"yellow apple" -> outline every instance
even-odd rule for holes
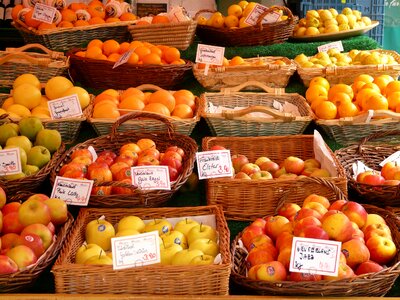
[[[89,244],[96,244],[100,246],[105,252],[111,249],[111,238],[115,236],[115,230],[112,224],[105,220],[101,219],[97,219],[89,222],[86,227],[85,234],[86,242]]]

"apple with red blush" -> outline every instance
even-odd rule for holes
[[[211,151],[222,150],[227,150],[224,146],[220,145],[215,145],[211,146],[209,150]]]
[[[309,208],[315,210],[321,215],[323,216],[328,210],[327,209],[324,205],[318,202],[308,202],[303,204],[303,208]]]
[[[125,179],[131,179],[131,167],[121,167],[119,171],[117,171],[113,178],[117,181],[123,181]]]
[[[243,172],[239,172],[235,174],[233,178],[236,179],[242,179],[251,180],[251,177],[245,173]]]
[[[350,220],[343,212],[339,211],[330,210],[325,214],[321,220],[322,227],[328,234],[331,239],[338,241],[345,242],[351,239],[354,231],[352,224]]]
[[[10,249],[16,246],[21,245],[22,245],[22,241],[19,234],[13,233],[6,233],[1,236],[1,249],[4,250]]]
[[[277,171],[279,170],[279,166],[276,162],[269,160],[270,161],[266,161],[259,165],[261,171],[267,171],[273,174]]]
[[[287,247],[291,248],[294,235],[292,233],[285,231],[286,232],[282,232],[277,238],[275,242],[275,245],[278,251],[282,251],[280,250]]]
[[[365,244],[365,243],[358,239],[350,239],[350,240],[343,243],[342,242],[341,251],[345,256],[347,265],[354,269],[360,264],[369,260],[370,258],[370,254],[369,250]]]
[[[248,158],[244,155],[240,154],[233,154],[235,155],[231,155],[231,159],[233,170],[234,168],[235,173],[239,173],[244,165],[249,163],[249,162]]]
[[[71,160],[72,160],[78,157],[86,157],[90,159],[90,160],[94,160],[93,159],[92,153],[86,148],[82,148],[84,149],[75,149],[71,154]]]
[[[113,176],[114,181],[115,179],[115,177],[118,172],[122,169],[125,168],[129,168],[129,165],[127,163],[123,162],[115,162],[117,163],[113,163],[110,167],[110,170]]]
[[[303,171],[305,167],[304,162],[301,158],[294,156],[290,156],[286,158],[285,157],[283,164],[287,173],[292,173],[298,175],[300,175]]]
[[[256,172],[251,174],[250,177],[253,180],[261,179],[262,180],[266,180],[273,179],[273,178],[272,174],[267,171],[258,171]]]
[[[275,241],[276,239],[282,231],[283,227],[285,224],[290,222],[287,218],[283,216],[278,215],[276,216],[269,216],[265,217],[266,222],[265,227],[265,233],[271,238]]]
[[[254,162],[256,164],[261,168],[261,165],[266,162],[271,161],[268,157],[264,156],[261,156],[257,158]]]
[[[316,194],[310,194],[305,198],[303,202],[303,206],[308,203],[311,202],[317,202],[321,204],[327,209],[330,207],[330,203],[328,199],[326,197]]]
[[[18,212],[19,208],[21,204],[22,203],[18,202],[14,201],[16,202],[11,202],[7,203],[2,207],[1,211],[3,215],[3,217],[8,214],[12,212]]]
[[[363,232],[364,232],[365,241],[367,241],[370,237],[375,236],[380,236],[392,239],[392,235],[390,227],[385,224],[381,224],[380,223],[376,224],[373,224],[369,225],[365,228]]]
[[[81,164],[87,166],[89,165],[93,162],[91,158],[84,156],[78,156],[80,157],[76,157],[69,162],[74,163],[76,163]]]
[[[309,159],[304,160],[304,169],[315,168],[321,168],[321,164],[317,159],[313,158],[309,158]]]
[[[375,273],[379,272],[385,268],[381,265],[373,261],[369,260],[362,263],[356,268],[355,273],[357,275],[361,275],[369,273]]]
[[[1,231],[3,234],[10,233],[14,233],[18,234],[22,231],[25,226],[19,221],[19,216],[18,211],[14,211],[7,214],[3,216],[3,226]]]
[[[177,152],[183,159],[185,156],[185,152],[182,148],[175,145],[171,146],[168,146],[164,152],[172,151]]]
[[[96,162],[90,165],[89,164],[87,178],[91,180],[95,180],[99,182],[105,182],[112,181],[113,177],[108,165],[105,163],[96,163]]]
[[[10,274],[14,273],[18,271],[18,267],[16,263],[9,257],[5,255],[0,255],[0,274],[4,275],[6,274]]]
[[[289,280],[292,281],[300,282],[301,281],[318,281],[322,280],[322,275],[310,273],[298,272],[290,272],[289,275]]]
[[[265,234],[261,234],[256,236],[251,239],[250,244],[248,250],[250,250],[254,248],[258,248],[262,247],[262,245],[266,244],[270,243],[269,244],[273,245],[273,241],[272,240],[269,236]]]
[[[243,244],[246,248],[247,249],[250,247],[251,241],[254,237],[260,235],[265,234],[264,228],[262,228],[258,226],[253,225],[249,225],[242,230],[241,241],[242,239]]]
[[[280,215],[286,217],[289,221],[293,221],[296,214],[301,208],[298,204],[294,203],[285,202],[278,210],[277,212],[279,216]]]
[[[294,222],[293,233],[295,236],[299,236],[300,232],[305,228],[309,226],[313,226],[322,227],[322,224],[320,220],[313,216],[310,216],[303,218]]]
[[[343,199],[340,199],[335,201],[330,205],[328,210],[339,210],[339,212],[342,208],[348,201]]]
[[[113,185],[111,194],[122,194],[129,195],[134,193],[136,189],[127,187],[119,186],[114,186]],[[132,186],[132,182],[131,178],[126,178],[122,180],[120,180],[120,183],[124,183],[128,185]]]
[[[114,163],[120,162],[124,162],[125,163],[129,166],[134,166],[138,164],[139,162],[139,156],[135,156],[127,153],[126,152],[121,154],[114,159]]]
[[[287,272],[285,267],[281,262],[277,261],[272,261],[260,265],[260,266],[257,270],[256,275],[258,280],[264,281],[271,282],[283,281],[287,279]]]
[[[365,225],[365,224],[367,220],[367,216],[368,214],[364,207],[360,204],[356,202],[352,201],[348,201],[345,205],[342,206],[341,210],[350,220],[351,221],[356,223],[360,229],[361,228]]]
[[[31,233],[23,233],[25,234],[21,234],[21,236],[22,244],[31,248],[36,256],[37,257],[39,258],[45,251],[45,246],[44,248],[43,240],[37,234]]]
[[[263,218],[259,217],[260,218],[256,218],[250,225],[258,226],[264,229],[266,222],[267,221]]]
[[[302,207],[296,214],[294,217],[294,221],[298,221],[306,217],[312,216],[320,220],[322,219],[323,215],[316,210],[310,208],[304,207]]]
[[[254,248],[249,251],[249,252],[246,258],[246,265],[249,270],[252,266],[254,266],[259,264],[266,263],[272,261],[276,259],[270,249],[262,248]],[[271,247],[275,247],[273,246],[271,245]]]
[[[169,166],[177,170],[179,174],[182,170],[182,161],[175,158],[171,156],[168,157],[163,157],[160,162],[160,166],[161,165]]]
[[[137,166],[152,165],[160,165],[160,161],[153,156],[151,155],[144,155],[139,157],[137,162]],[[164,156],[163,157],[164,159]]]
[[[382,265],[388,264],[392,259],[396,256],[397,250],[396,246],[392,240],[386,237],[376,235],[371,237],[366,241],[366,245],[370,252],[371,261],[372,260]]]

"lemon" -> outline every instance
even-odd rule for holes
[[[69,88],[73,87],[73,83],[68,79],[66,77],[60,76],[56,76],[48,80],[45,86],[45,93],[48,99],[52,100],[58,98],[62,97],[62,94],[66,92]]]
[[[20,104],[13,104],[8,107],[7,112],[11,115],[13,114],[18,116],[19,117],[27,117],[31,115],[31,114],[30,110],[26,107]]]
[[[50,118],[50,113],[48,108],[43,106],[37,106],[39,107],[35,107],[31,112],[31,115],[34,116],[41,118]]]
[[[29,109],[31,109],[39,105],[41,101],[41,90],[36,87],[30,84],[24,83],[15,88],[13,91],[13,95],[14,103],[22,105]]]
[[[40,90],[41,88],[41,84],[38,78],[33,74],[26,73],[19,76],[14,80],[13,85],[13,89],[14,89],[20,85],[23,84],[30,84],[34,86]]]
[[[1,108],[5,110],[7,110],[8,107],[12,104],[14,104],[14,100],[13,97],[10,97],[6,99],[3,103]]]
[[[90,96],[88,92],[84,89],[81,87],[80,87],[75,86],[70,88],[63,93],[61,97],[69,96],[75,94],[78,96],[79,101],[82,110],[88,106],[90,102]]]

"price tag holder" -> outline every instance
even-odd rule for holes
[[[215,65],[222,66],[223,64],[225,48],[223,47],[209,45],[203,44],[198,44],[196,55],[195,62],[199,63],[203,63],[206,64],[205,71],[204,69],[204,74],[207,75],[208,71],[209,65]]]
[[[197,166],[199,175],[199,179],[215,178],[226,177],[232,177],[233,175],[231,159],[230,150],[215,150],[213,151],[209,151],[197,152],[196,155]]]
[[[269,8],[260,4],[256,4],[244,21],[244,23],[248,24],[248,25],[252,26],[256,25],[259,18],[259,17]],[[273,11],[274,12],[268,13],[264,18],[263,17],[262,24],[273,23],[277,22],[281,16],[281,14],[277,12]]]
[[[50,114],[51,119],[57,119],[70,118],[82,116],[82,111],[77,93],[72,95],[68,96],[51,100],[47,102]]]
[[[294,237],[293,239],[291,256],[290,261],[289,271],[294,272],[306,273],[333,276],[337,276],[338,272],[341,247],[341,242],[329,240],[324,240],[308,238]]]
[[[134,49],[131,49],[131,50],[124,52],[120,57],[115,63],[112,68],[113,69],[121,65],[126,63],[127,62],[134,51]]]
[[[153,264],[160,262],[160,253],[159,236],[158,231],[154,231],[146,233],[130,236],[111,238],[111,244],[113,256],[113,269],[117,270]]]
[[[341,41],[337,41],[322,45],[318,47],[317,46],[318,52],[326,52],[330,49],[336,49],[340,51],[341,53],[344,50],[343,45]]]
[[[57,176],[54,183],[51,195],[51,198],[58,198],[64,200],[67,204],[81,206],[87,206],[90,196],[93,185],[93,180],[80,180],[76,179]]]
[[[143,190],[171,190],[171,187],[169,177],[169,171],[167,166],[155,165],[157,166],[140,166],[132,167],[131,170],[132,184],[137,186]]]
[[[57,9],[54,7],[37,2],[34,7],[32,18],[33,19],[44,22],[52,25],[54,18]]]
[[[372,171],[374,170],[372,169],[367,166],[361,161],[358,161],[358,160],[352,164],[353,177],[355,181],[356,180],[358,175],[361,173],[368,171]],[[375,172],[378,174],[380,174],[380,172],[378,171],[373,171]]]
[[[21,160],[20,155],[20,150],[17,146],[16,148],[10,148],[2,150],[0,150],[0,175],[8,175],[17,174],[22,172]]]

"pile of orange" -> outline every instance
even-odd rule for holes
[[[247,60],[240,56],[234,56],[233,58],[229,59],[225,57],[224,57],[222,66],[261,66],[271,64],[271,62],[264,61],[263,59],[249,60]],[[283,60],[279,59],[275,59],[272,63],[272,64],[281,65],[286,65],[286,64]],[[198,63],[197,66],[198,69],[203,69],[205,68],[205,64],[203,63]],[[210,65],[211,68],[215,68],[219,66],[216,65]]]
[[[363,112],[370,110],[389,110],[400,113],[400,81],[396,80],[388,75],[380,75],[375,78],[367,74],[362,74],[355,78],[353,84],[349,85],[341,83],[331,86],[327,79],[320,77],[316,77],[311,80],[309,87],[306,91],[306,99],[310,104],[312,109],[318,118],[327,120],[348,117],[353,117]]]
[[[115,119],[132,111],[143,111],[161,114],[162,115],[179,119],[188,119],[193,118],[196,108],[195,97],[191,91],[184,89],[176,91],[168,91],[163,89],[153,92],[144,92],[137,88],[132,87],[121,92],[111,89],[105,90],[94,98],[93,118],[111,118]]]

